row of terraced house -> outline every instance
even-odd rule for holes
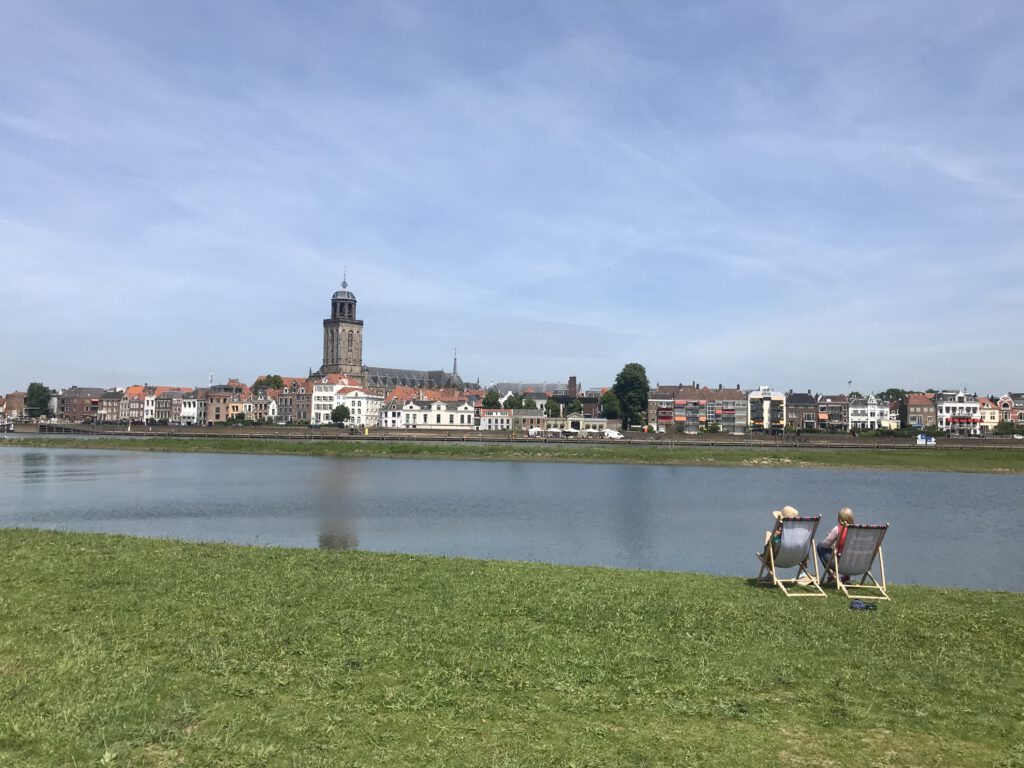
[[[334,408],[343,404],[349,411],[348,426],[393,429],[524,431],[535,428],[585,432],[605,429],[609,425],[600,408],[601,389],[582,391],[572,377],[568,385],[542,385],[536,388],[498,384],[502,402],[514,393],[534,399],[534,409],[483,408],[483,390],[417,390],[400,386],[384,394],[364,388],[358,381],[336,373],[306,378],[283,377],[281,389],[255,389],[234,379],[204,388],[139,385],[112,389],[73,387],[54,393],[50,410],[59,421],[132,424],[212,425],[236,422],[325,425],[332,423]],[[750,390],[692,385],[658,386],[649,393],[648,423],[660,432],[683,433],[777,434],[787,431],[862,431],[906,427],[938,429],[953,434],[982,436],[991,433],[1001,421],[1024,426],[1024,392],[989,398],[961,391],[914,393],[895,401],[845,395],[783,392],[765,386]],[[24,393],[16,392],[0,399],[0,413],[9,420],[24,416]],[[551,398],[562,406],[577,403],[578,414],[546,416],[545,405]]]
[[[844,394],[814,394],[807,392],[782,392],[764,386],[753,390],[703,387],[694,383],[689,386],[657,387],[649,395],[648,422],[663,430],[691,434],[710,431],[738,434],[825,431],[839,432],[895,429],[909,427],[923,430],[932,428],[959,435],[982,436],[989,434],[1003,421],[1024,427],[1024,393],[1009,393],[1000,397],[979,396],[962,390],[908,394],[899,400],[882,400],[872,395],[854,398]]]

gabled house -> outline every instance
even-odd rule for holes
[[[792,431],[801,430],[813,430],[818,428],[818,407],[817,400],[809,390],[805,393],[798,393],[790,391],[786,396],[786,428]]]
[[[1000,412],[998,407],[993,399],[986,397],[978,397],[979,406],[980,430],[981,435],[987,435],[992,433],[998,425],[1000,421]]]
[[[889,402],[889,429],[898,429],[902,426],[900,414],[900,400],[894,400]]]
[[[266,388],[251,390],[243,405],[246,420],[258,423],[273,422],[277,420],[277,404],[275,398],[278,390]]]
[[[189,392],[183,393],[179,421],[180,425],[193,426],[206,424],[207,398],[207,388],[198,388]]]
[[[1016,424],[1024,424],[1024,393],[1008,393],[998,398],[996,403],[1000,413],[1000,421],[1010,422]]]
[[[283,386],[277,398],[277,421],[283,423],[308,422],[310,418],[310,412],[313,382],[316,379],[307,379],[295,377],[282,377]]]
[[[890,419],[888,401],[879,401],[873,394],[866,397],[851,399],[849,403],[849,430],[866,430],[889,429]]]
[[[248,386],[241,383],[236,379],[230,379],[227,383],[214,385],[207,389],[206,404],[206,425],[211,426],[225,423],[230,419],[237,419],[244,416],[244,409],[243,400],[248,394],[249,390]]]
[[[122,395],[119,414],[119,420],[128,423],[142,423],[144,418],[145,410],[146,387],[143,385],[133,385],[126,388]]]
[[[174,388],[163,388],[165,390],[154,396],[152,419],[160,423],[175,424],[180,422],[182,402],[186,393]]]
[[[933,428],[937,425],[935,403],[933,398],[930,394],[914,393],[908,393],[900,402],[900,426],[922,429]]]
[[[120,419],[121,407],[124,391],[120,389],[110,389],[101,393],[98,399],[96,421],[100,423],[117,423]]]

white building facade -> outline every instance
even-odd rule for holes
[[[938,428],[946,431],[950,434],[976,436],[981,434],[981,427],[980,404],[977,397],[962,390],[956,392],[942,392],[935,395],[937,422]]]
[[[380,426],[389,429],[420,429],[450,431],[466,431],[474,429],[475,424],[474,409],[469,403],[457,401],[435,401],[413,400],[403,402],[392,400],[380,409]]]
[[[866,430],[889,429],[892,423],[888,401],[879,401],[873,394],[865,398],[855,398],[851,400],[849,407],[849,426],[851,430]]]
[[[206,424],[206,398],[196,391],[183,394],[181,403],[180,420],[180,425],[192,426]]]
[[[376,426],[379,420],[380,407],[384,397],[369,393],[357,386],[348,378],[335,375],[327,375],[313,385],[310,408],[310,425],[322,425],[332,423],[332,413],[337,406],[344,405],[348,408],[350,415],[347,424],[355,426]]]
[[[345,389],[336,395],[336,401],[338,405],[344,405],[348,409],[350,416],[347,424],[359,427],[377,427],[380,422],[380,413],[384,399],[383,395],[376,395],[361,389]]]
[[[479,427],[480,431],[511,431],[513,424],[513,413],[512,409],[480,408],[480,422]]]
[[[747,395],[748,414],[747,418],[750,432],[755,433],[778,434],[784,432],[786,421],[786,398],[783,392],[777,391],[765,386],[761,386],[757,390],[753,390]]]

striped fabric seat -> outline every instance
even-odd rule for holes
[[[883,555],[881,545],[889,524],[872,525],[852,524],[847,526],[842,551],[833,557],[831,569],[838,589],[846,596],[867,599],[889,600],[886,590]],[[877,561],[879,571],[877,578],[872,571]],[[852,582],[856,577],[860,577],[859,582]],[[846,577],[846,584],[841,577]]]
[[[761,565],[756,582],[760,584],[777,586],[787,596],[825,596],[824,592],[821,588],[817,561],[814,555],[814,536],[821,517],[795,517],[782,519],[780,540],[777,551],[769,541],[764,551],[756,554]],[[797,568],[796,574],[788,579],[779,575],[779,569]],[[815,570],[813,576],[809,569],[812,562]]]

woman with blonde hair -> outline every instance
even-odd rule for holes
[[[829,571],[833,557],[833,545],[836,554],[841,554],[845,540],[848,526],[854,524],[854,516],[851,507],[844,507],[838,511],[838,522],[822,542],[817,545],[817,553],[826,572],[826,581],[831,578]],[[844,584],[849,578],[844,576]]]

